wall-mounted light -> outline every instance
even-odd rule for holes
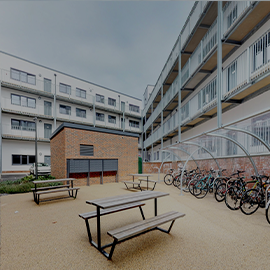
[[[40,101],[41,97],[41,96],[39,96],[38,98]]]

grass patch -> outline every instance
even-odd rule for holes
[[[31,188],[33,188],[36,186],[31,182],[36,179],[35,178],[33,175],[30,175],[14,181],[7,180],[0,183],[0,193],[5,193],[9,194],[22,193],[31,192]],[[37,187],[42,186],[55,186],[64,184],[61,182],[55,182],[53,183],[43,184],[37,185]],[[50,175],[45,175],[47,176],[40,176],[39,175],[38,180],[47,180],[54,179],[56,178]]]

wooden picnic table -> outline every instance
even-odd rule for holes
[[[162,192],[155,191],[147,191],[143,192],[135,193],[104,198],[86,201],[86,203],[96,206],[97,229],[97,243],[94,242],[90,236],[89,240],[92,245],[100,251],[103,255],[109,259],[111,258],[113,249],[109,255],[104,249],[114,245],[115,242],[101,246],[101,223],[100,219],[101,213],[101,209],[108,209],[122,206],[130,204],[147,200],[154,199],[154,215],[157,216],[157,198],[167,196],[170,194]],[[90,227],[87,227],[88,233],[90,235]]]
[[[148,186],[149,178],[151,175],[152,174],[128,174],[129,176],[133,176],[133,183],[134,181],[134,177],[146,177],[147,186],[147,190],[148,190]],[[142,181],[142,180],[143,179],[139,180]]]
[[[75,189],[73,186],[73,181],[77,180],[74,178],[66,178],[64,179],[60,179],[40,180],[36,180],[32,182],[35,186],[33,189],[31,189],[33,192],[34,200],[38,205],[39,203],[39,196],[42,194],[46,194],[59,192],[68,191],[70,197],[76,198],[79,188],[76,187]],[[55,186],[37,187],[37,185],[50,183],[59,182],[63,182],[65,181],[68,183],[64,185]],[[75,196],[74,195],[74,191],[76,191]]]

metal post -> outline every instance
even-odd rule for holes
[[[222,36],[223,22],[222,1],[218,1],[218,20],[217,37],[217,41],[218,45],[217,50],[217,58],[218,56],[217,63],[217,125],[219,129],[222,125],[222,106],[221,102],[222,94],[222,85],[223,87],[222,78]]]
[[[95,128],[96,117],[95,106],[95,96],[93,96],[93,124]]]
[[[179,49],[178,66],[178,83],[179,87],[178,90],[178,141],[180,144],[181,140],[181,89],[182,85],[181,76],[182,75],[181,72],[181,34],[179,37]]]
[[[54,101],[54,130],[56,130],[56,76],[58,75],[54,74],[55,78],[55,86]]]
[[[1,180],[2,170],[2,161],[3,163],[2,154],[2,117],[1,113],[2,109],[1,100],[2,96],[1,95],[1,82],[2,82],[0,79],[0,178]]]
[[[38,179],[38,168],[37,163],[38,165],[38,160],[37,145],[37,117],[34,118],[35,124],[35,178]]]
[[[162,83],[161,92],[161,101],[160,101],[162,105],[161,108],[161,149],[163,149],[163,133],[164,129],[163,124],[163,110],[164,106],[163,95],[163,85]],[[163,161],[163,156],[161,151],[161,161]]]

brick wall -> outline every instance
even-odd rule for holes
[[[248,178],[255,173],[254,169],[250,161],[247,157],[239,157],[235,158],[227,158],[217,159],[218,162],[221,168],[226,170],[223,175],[230,175],[238,170],[243,170],[245,171],[244,175]],[[257,168],[259,174],[264,174],[270,176],[270,156],[255,156],[257,157],[252,157],[255,164]],[[162,162],[154,162],[156,163],[148,162],[143,163],[143,173],[156,173],[159,171],[154,167],[160,167]],[[212,168],[216,170],[218,169],[217,165],[215,161],[211,159],[212,160],[203,160],[197,161],[200,169],[208,170]],[[177,162],[164,162],[160,172],[164,173],[168,173],[167,172],[169,168],[177,168]],[[194,161],[190,160],[187,164],[186,169],[189,170],[195,169],[197,166]],[[183,163],[180,164],[183,166]]]
[[[127,174],[138,172],[138,139],[135,137],[125,136],[86,130],[74,129],[65,127],[51,139],[51,159],[52,175],[58,178],[63,178],[67,177],[66,160],[69,159],[100,159],[118,159],[118,181],[123,181],[127,179]],[[93,145],[94,147],[94,157],[80,156],[80,144]],[[115,182],[115,172],[105,172],[102,183]],[[74,177],[81,180],[76,180],[77,184],[86,185],[87,181],[87,175],[77,175]],[[100,183],[100,175],[90,175],[90,185],[96,183]]]

